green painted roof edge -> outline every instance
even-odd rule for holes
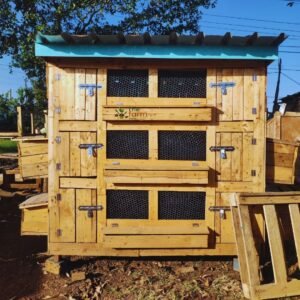
[[[250,46],[237,47],[231,46],[203,46],[189,45],[185,46],[181,45],[108,45],[95,44],[93,45],[59,44],[45,44],[35,43],[35,55],[42,57],[59,57],[78,58],[82,57],[89,58],[133,58],[156,59],[220,59],[243,60],[274,60],[278,59],[278,49],[276,46],[272,47]]]

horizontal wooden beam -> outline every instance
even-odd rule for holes
[[[105,170],[104,173],[105,181],[108,183],[126,183],[149,184],[153,184],[157,183],[162,184],[208,184],[208,170],[200,171],[149,171],[141,170],[143,171],[132,170]]]
[[[121,107],[119,108],[103,108],[103,120],[110,121],[174,121],[185,121],[192,122],[199,121],[203,122],[212,120],[212,108],[161,108],[131,108]]]

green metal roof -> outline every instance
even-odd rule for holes
[[[91,58],[129,58],[182,59],[234,59],[257,60],[273,60],[277,59],[278,49],[279,44],[285,40],[286,36],[282,33],[277,36],[265,36],[259,37],[257,33],[247,36],[231,36],[230,32],[223,35],[210,35],[206,36],[202,33],[191,36],[178,35],[174,33],[167,35],[158,35],[150,36],[149,34],[139,35],[98,35],[94,34],[86,35],[71,35],[63,33],[60,35],[46,35],[39,33],[36,38],[35,49],[36,56],[47,57],[61,57],[78,58],[82,57]]]

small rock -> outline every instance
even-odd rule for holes
[[[190,273],[195,271],[194,268],[195,267],[190,266],[188,267],[182,267],[177,269],[176,272],[177,273]]]
[[[76,281],[85,280],[86,277],[85,272],[81,271],[72,271],[71,274],[71,280],[72,282]]]

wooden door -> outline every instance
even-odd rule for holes
[[[49,194],[50,198],[49,209],[50,227],[49,242],[53,244],[58,243],[97,243],[97,239],[99,212],[99,192],[97,188],[98,170],[99,159],[97,150],[93,150],[87,145],[94,145],[99,143],[99,136],[97,104],[100,98],[100,89],[90,89],[86,86],[93,86],[100,85],[101,77],[97,69],[77,69],[73,68],[59,69],[51,65],[48,70],[49,80],[49,156],[50,163],[49,174]],[[85,149],[82,145],[86,145]]]

